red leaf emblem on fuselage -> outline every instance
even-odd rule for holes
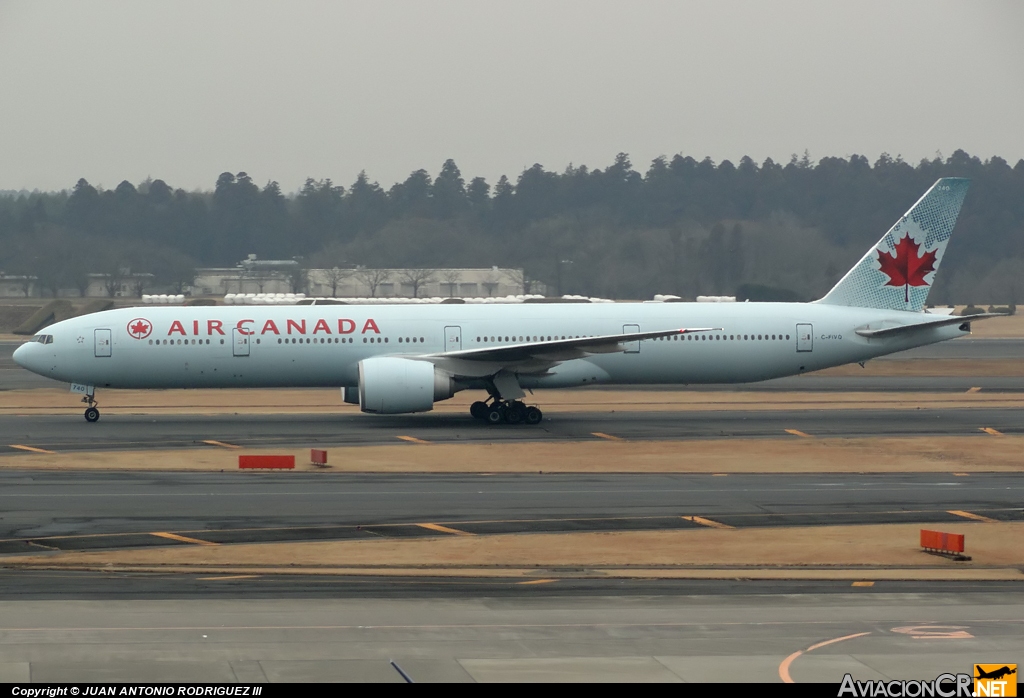
[[[884,285],[897,287],[901,285],[905,286],[905,302],[909,302],[909,286],[917,287],[929,285],[924,276],[935,270],[937,250],[922,252],[922,245],[918,245],[907,234],[897,242],[894,248],[895,254],[876,249],[881,272],[887,275],[889,279]]]
[[[143,339],[149,336],[152,331],[152,324],[147,320],[140,318],[136,318],[129,322],[127,327],[129,335],[136,339]]]

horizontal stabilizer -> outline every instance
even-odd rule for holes
[[[881,338],[906,334],[921,330],[959,324],[969,325],[973,321],[996,317],[1005,317],[1004,313],[984,313],[965,316],[955,316],[904,325],[874,329],[869,327],[855,330],[856,334],[869,338]]]

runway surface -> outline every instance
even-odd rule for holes
[[[894,593],[598,596],[556,595],[535,588],[516,597],[305,599],[259,598],[119,601],[81,600],[8,601],[0,606],[0,681],[195,682],[354,681],[403,682],[392,661],[415,682],[570,681],[779,682],[783,676],[794,681],[839,683],[847,671],[856,679],[933,679],[942,672],[970,673],[974,662],[1019,662],[1024,645],[1024,593],[995,588],[973,593]]]
[[[594,432],[632,440],[671,440],[760,437],[795,438],[785,430],[797,430],[816,437],[841,436],[966,435],[990,438],[980,430],[987,428],[1009,435],[1024,433],[1024,413],[1019,409],[975,408],[963,409],[754,410],[671,412],[557,413],[547,416],[540,426],[488,425],[463,414],[430,413],[421,415],[373,416],[359,414],[191,415],[104,415],[98,423],[89,424],[79,415],[0,416],[0,449],[14,454],[13,444],[65,453],[70,452],[158,448],[212,448],[203,441],[211,440],[251,448],[279,445],[313,447],[402,443],[398,437],[407,436],[435,443],[461,443],[594,440]]]
[[[394,538],[438,535],[420,523],[442,524],[475,534],[643,530],[700,528],[681,516],[698,516],[736,527],[908,522],[962,522],[966,519],[950,511],[964,511],[1002,521],[1024,521],[1024,475],[981,473],[959,478],[947,474],[853,475],[689,475],[667,474],[594,475],[392,475],[313,473],[75,473],[2,471],[0,475],[0,553],[38,553],[48,550],[87,550],[184,545],[153,534],[166,531],[212,543]]]

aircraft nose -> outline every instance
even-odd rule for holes
[[[18,347],[14,352],[12,356],[13,360],[20,366],[24,368],[29,368],[27,363],[29,355],[31,351],[30,343],[25,343]]]

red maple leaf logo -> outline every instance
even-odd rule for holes
[[[137,339],[143,339],[149,336],[152,330],[152,324],[146,320],[141,318],[137,318],[128,323],[128,331],[131,336]]]
[[[896,243],[894,254],[877,249],[881,272],[887,275],[889,279],[884,285],[897,287],[901,285],[905,286],[905,302],[909,302],[909,286],[927,286],[928,282],[924,278],[926,274],[935,271],[935,266],[937,250],[922,252],[922,245],[915,244],[908,233]]]

